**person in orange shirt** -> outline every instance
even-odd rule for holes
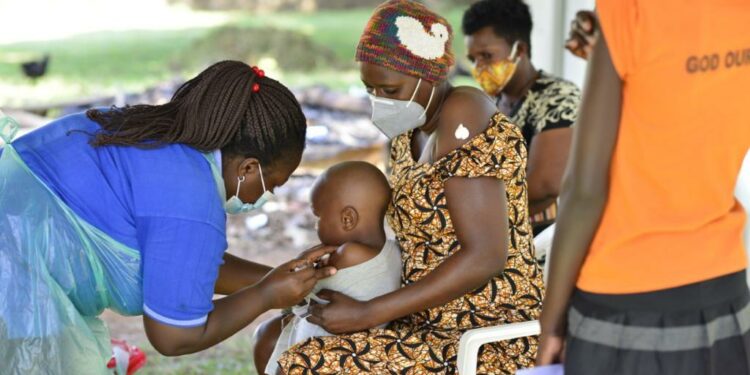
[[[551,272],[541,320],[542,332],[537,365],[564,362],[567,374],[750,374],[750,295],[745,278],[746,259],[742,240],[745,212],[732,193],[743,158],[750,147],[750,120],[744,111],[750,79],[750,35],[747,31],[750,3],[742,0],[668,0],[656,2],[609,0],[596,4],[601,33],[592,50],[587,82],[561,198],[561,210],[551,256]],[[585,52],[586,35],[570,44],[571,49]]]

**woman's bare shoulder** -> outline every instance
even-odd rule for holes
[[[454,88],[444,102],[438,121],[437,136],[438,141],[437,152],[438,158],[462,146],[476,135],[485,131],[491,122],[492,118],[498,111],[490,97],[480,90],[472,87],[463,86]]]

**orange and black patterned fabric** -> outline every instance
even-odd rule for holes
[[[508,259],[504,271],[485,285],[449,303],[408,316],[392,323],[385,329],[376,329],[348,335],[313,338],[292,347],[279,361],[282,369],[291,374],[330,374],[353,373],[396,374],[456,374],[457,346],[462,333],[468,329],[528,321],[539,318],[544,291],[541,271],[534,257],[527,205],[526,168],[526,145],[520,131],[501,114],[496,114],[485,131],[432,164],[421,164],[414,161],[410,148],[411,133],[396,137],[391,149],[393,203],[389,210],[388,219],[402,250],[402,282],[408,284],[419,281],[461,248],[448,212],[444,190],[445,180],[454,177],[472,178],[493,177],[504,180],[508,199],[509,235]],[[537,337],[530,337],[482,346],[480,351],[478,374],[513,374],[518,369],[533,365],[537,347]]]

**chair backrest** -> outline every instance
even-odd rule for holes
[[[750,151],[746,156],[742,168],[738,177],[735,193],[736,196],[740,202],[745,208],[750,216]],[[750,220],[747,221],[745,231],[745,244],[748,255],[750,258]],[[750,284],[750,273],[748,273],[748,281]]]
[[[554,223],[536,236],[534,238],[535,256],[538,261],[544,261],[543,268],[544,281],[547,282],[549,265],[550,255],[555,228]]]

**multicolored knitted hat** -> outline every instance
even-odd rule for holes
[[[416,1],[406,0],[390,0],[376,8],[362,35],[356,51],[356,61],[375,64],[432,82],[445,80],[454,61],[451,45],[453,37],[452,28],[445,18],[438,15]]]

